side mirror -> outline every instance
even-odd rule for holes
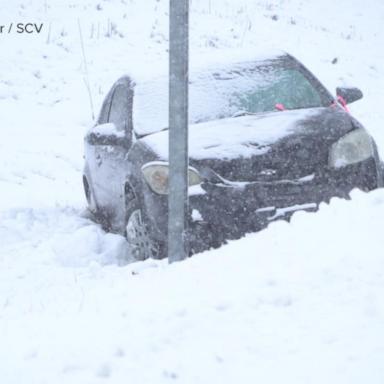
[[[86,136],[86,140],[89,144],[94,145],[101,145],[120,146],[129,149],[130,145],[130,140],[126,135],[125,131],[121,131],[117,130],[114,123],[107,123],[105,124],[98,125],[92,128]]]
[[[337,87],[336,89],[336,93],[337,97],[341,102],[343,104],[349,104],[361,99],[362,99],[363,95],[362,91],[358,88],[354,87]]]

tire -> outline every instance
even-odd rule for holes
[[[136,197],[127,203],[126,214],[125,236],[131,250],[133,257],[137,260],[144,260],[149,258],[158,259],[164,258],[166,254],[164,244],[154,239],[150,232],[143,210]]]

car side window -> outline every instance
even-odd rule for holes
[[[110,95],[108,95],[105,99],[102,105],[102,107],[97,121],[97,125],[99,125],[104,124],[108,122],[108,118],[109,114],[111,99]]]
[[[130,95],[129,88],[124,85],[118,85],[115,89],[113,94],[109,113],[108,122],[110,123],[114,123],[116,127],[117,131],[123,131],[129,127],[129,99]]]

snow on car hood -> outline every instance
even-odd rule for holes
[[[295,132],[300,125],[300,122],[318,114],[324,109],[314,108],[314,109],[277,112],[268,113],[264,114],[223,119],[197,124],[193,124],[189,126],[189,157],[196,160],[213,158],[232,159],[240,157],[249,157],[263,154],[269,151],[270,145],[282,138]],[[163,160],[168,160],[168,149],[169,131],[165,130],[145,137],[139,140],[148,146]]]

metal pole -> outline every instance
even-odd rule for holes
[[[168,209],[169,214],[168,221],[168,259],[170,263],[182,260],[188,256],[187,225],[188,203],[188,72],[189,50],[188,44],[189,20],[189,0],[170,0],[170,20],[169,73],[170,77],[169,92],[169,186]]]

